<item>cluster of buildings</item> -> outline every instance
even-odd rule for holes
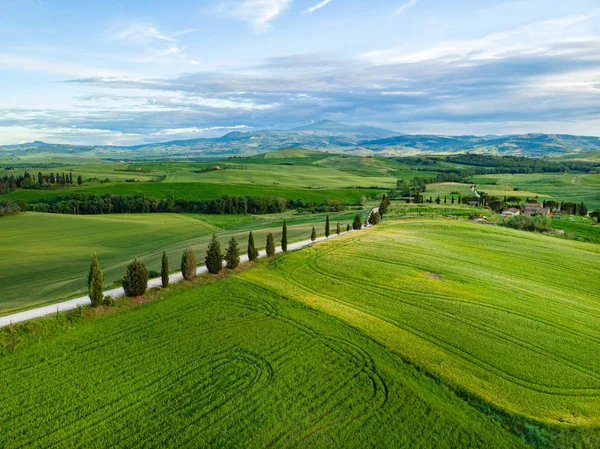
[[[554,210],[546,207],[539,203],[526,203],[521,209],[515,208],[510,208],[502,212],[502,215],[507,216],[511,216],[523,214],[528,216],[537,215],[543,215],[550,216]]]

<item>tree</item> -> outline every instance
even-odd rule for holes
[[[380,217],[383,218],[383,216],[387,214],[387,212],[388,208],[391,203],[387,195],[383,193],[381,204],[380,202],[379,211]]]
[[[97,307],[101,305],[103,300],[103,274],[99,267],[96,255],[95,253],[92,258],[92,262],[90,267],[90,271],[88,277],[88,281],[89,295],[91,302],[92,307]]]
[[[205,260],[205,264],[208,270],[212,274],[217,274],[221,271],[223,262],[223,253],[222,255],[220,244],[215,233],[213,233],[212,238],[210,242],[206,253]]]
[[[314,226],[313,226],[311,234],[311,240],[314,241],[315,241],[317,237],[316,232]]]
[[[380,217],[379,212],[373,212],[369,215],[368,220],[368,221],[370,225],[375,225],[379,223],[380,219]]]
[[[360,215],[356,215],[353,221],[352,228],[355,230],[360,230],[362,227],[362,221]]]
[[[258,250],[256,249],[253,235],[252,231],[250,231],[248,241],[248,257],[249,261],[253,261],[257,259],[259,254]]]
[[[451,204],[454,204],[455,202],[454,196],[452,196],[451,199]]]
[[[81,175],[79,175],[77,179],[77,184],[80,185],[84,182],[83,181]]]
[[[287,225],[285,220],[284,219],[282,230],[281,247],[283,252],[287,251],[287,246],[288,244],[287,239],[288,241],[287,232]]]
[[[441,203],[441,199],[440,196],[437,196],[436,200],[434,201],[439,205]]]
[[[330,234],[330,222],[329,217],[327,214],[326,221],[325,230],[325,234],[326,238],[328,238]]]
[[[127,297],[134,297],[143,295],[147,289],[148,279],[148,271],[144,263],[135,259],[127,268],[126,273],[123,279],[123,288]]]
[[[351,228],[350,224],[347,224],[346,231],[346,232],[350,232]]]
[[[168,258],[166,252],[163,252],[162,258],[161,271],[161,275],[162,287],[164,288],[168,287],[169,283],[169,275]]]
[[[183,251],[181,263],[181,268],[182,274],[184,279],[189,281],[194,279],[196,275],[197,271],[197,267],[195,255],[193,249],[190,247],[188,247]]]
[[[275,254],[275,247],[274,236],[271,232],[267,235],[266,248],[266,253],[268,257],[273,257]]]
[[[90,287],[94,272],[97,269],[99,269],[99,265],[98,263],[97,256],[94,252],[89,270],[87,282],[88,288]]]
[[[590,213],[590,217],[595,218],[597,223],[600,223],[600,209],[599,209]]]
[[[231,269],[235,269],[240,264],[239,246],[234,236],[229,242],[225,257],[226,263],[227,268]]]
[[[338,236],[341,232],[341,228],[339,220],[337,223],[336,229],[336,233]]]

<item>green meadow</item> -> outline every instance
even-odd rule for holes
[[[578,425],[598,425],[600,421],[600,338],[600,302],[600,246],[455,220],[418,220],[387,222],[366,232],[350,235],[292,254],[269,265],[242,273],[241,278],[338,318],[364,333],[394,353],[453,385],[503,410],[547,423]]]
[[[86,278],[92,253],[97,254],[104,273],[105,285],[108,289],[123,276],[127,264],[136,257],[144,261],[152,271],[160,271],[160,260],[163,250],[168,252],[171,269],[178,270],[182,250],[189,245],[195,250],[198,262],[203,260],[206,247],[213,232],[217,232],[223,248],[233,235],[239,240],[241,249],[245,250],[248,231],[252,230],[259,247],[264,247],[267,233],[273,232],[279,241],[283,219],[287,220],[289,241],[302,240],[310,237],[312,226],[316,226],[320,235],[324,232],[325,215],[321,214],[302,216],[288,212],[283,214],[254,216],[248,215],[127,214],[99,215],[92,216],[27,213],[14,216],[2,217],[2,231],[0,235],[0,245],[4,253],[12,256],[0,258],[0,283],[2,290],[0,297],[0,314],[6,314],[20,309],[32,307],[87,293]],[[350,223],[357,211],[350,211],[341,213],[329,214],[332,222]]]
[[[600,378],[598,304],[600,249],[595,245],[456,220],[423,218],[389,222],[277,257],[219,279],[205,275],[194,284],[184,283],[148,294],[148,303],[112,313],[92,313],[81,319],[76,312],[18,325],[14,335],[1,330],[0,385],[17,393],[0,397],[0,447],[66,446],[107,447],[230,447],[551,448],[595,448],[600,442]]]

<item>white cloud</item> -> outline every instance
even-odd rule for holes
[[[281,14],[292,2],[292,0],[244,0],[237,3],[228,3],[221,9],[225,11],[229,14],[239,19],[250,23],[256,32],[261,32],[266,30],[269,26],[271,21]]]
[[[18,55],[0,53],[0,66],[7,67],[12,67],[20,70],[24,70],[34,72],[50,73],[60,75],[74,77],[93,77],[124,78],[132,77],[131,75],[123,72],[110,69],[98,68],[66,62],[60,62],[44,60],[26,57]]]
[[[160,31],[154,26],[141,22],[131,22],[126,28],[119,30],[113,30],[110,34],[111,39],[120,41],[124,41],[136,44],[146,44],[154,41],[173,42],[177,41],[172,37],[168,36]]]
[[[152,133],[152,135],[157,136],[165,136],[185,134],[201,134],[214,131],[228,130],[251,129],[251,127],[244,125],[236,125],[234,126],[218,126],[203,128],[196,127],[180,128],[173,128],[163,129],[159,131]]]
[[[334,0],[324,0],[319,3],[303,11],[302,14],[309,14],[314,12],[322,8],[333,1]]]
[[[409,0],[408,2],[402,5],[396,9],[396,15],[399,15],[403,13],[404,11],[413,6],[417,3],[417,0]]]

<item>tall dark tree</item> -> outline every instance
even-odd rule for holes
[[[193,250],[190,246],[183,250],[181,265],[181,269],[184,280],[192,280],[195,278],[197,271],[197,267],[195,255]]]
[[[444,204],[447,204],[447,196],[444,196]]]
[[[380,217],[379,212],[373,212],[369,215],[368,220],[368,221],[370,225],[375,225],[379,223],[380,219]]]
[[[166,252],[163,252],[162,258],[161,269],[161,279],[162,287],[164,288],[168,287],[169,283],[169,273],[168,258]]]
[[[362,227],[362,221],[360,215],[356,215],[353,221],[352,228],[355,230],[360,230]]]
[[[43,184],[43,176],[41,172],[38,172],[38,184],[41,185]]]
[[[49,180],[50,184],[54,184],[56,183],[56,179],[55,178],[54,173],[52,173],[50,174],[50,178]]]
[[[225,257],[226,263],[227,268],[232,269],[237,268],[240,262],[239,246],[234,236],[229,242]]]
[[[259,254],[258,250],[256,249],[253,235],[252,231],[250,231],[248,241],[248,257],[249,261],[253,261],[257,259]]]
[[[383,194],[381,202],[379,206],[379,213],[381,218],[383,218],[383,216],[387,214],[387,212],[388,208],[391,203],[390,200],[386,194]]]
[[[101,305],[103,300],[103,274],[99,267],[96,255],[94,254],[92,258],[92,262],[90,268],[90,272],[88,278],[89,297],[90,297],[92,307],[97,307]]]
[[[336,229],[336,233],[338,236],[341,232],[341,228],[339,220],[337,223]]]
[[[311,240],[314,241],[315,241],[317,237],[315,228],[313,227],[315,226],[313,226],[311,234]]]
[[[223,253],[222,255],[220,244],[215,233],[213,233],[212,238],[210,242],[206,253],[205,260],[205,264],[208,270],[212,274],[218,274],[222,270],[223,262]]]
[[[328,238],[330,234],[330,223],[329,216],[326,217],[325,234],[326,238]]]
[[[148,271],[144,263],[135,259],[129,264],[122,282],[125,293],[128,297],[135,297],[143,295],[147,289],[148,279]]]
[[[346,232],[350,232],[351,228],[350,224],[347,224],[346,231]]]
[[[283,252],[287,251],[288,244],[287,227],[286,220],[284,220],[282,229],[281,246]]]
[[[266,253],[268,257],[272,257],[275,256],[275,245],[274,236],[271,232],[267,235],[266,246]]]
[[[80,185],[83,183],[81,175],[79,175],[77,179],[77,184]]]

